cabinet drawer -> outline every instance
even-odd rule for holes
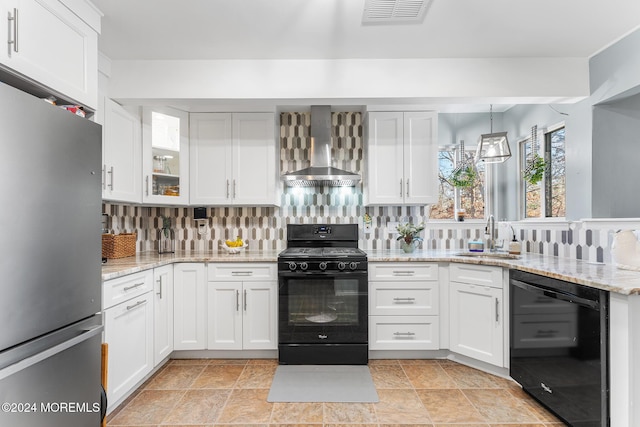
[[[277,280],[277,263],[213,263],[208,265],[208,280],[242,281],[261,280]]]
[[[370,350],[432,350],[439,349],[439,320],[438,316],[369,316],[369,346]]]
[[[438,315],[439,289],[438,282],[426,281],[424,282],[372,282],[370,286],[370,293],[369,297],[370,305],[370,314],[375,315]]]
[[[405,281],[434,280],[438,280],[438,264],[434,263],[369,263],[369,280],[372,281],[380,280],[401,279]]]
[[[473,264],[463,264],[451,263],[449,269],[450,281],[487,286],[502,289],[503,287],[503,269],[500,267],[475,265]]]
[[[103,287],[103,300],[102,305],[104,309],[108,308],[134,297],[141,295],[153,289],[153,270],[149,270],[110,280],[104,282]]]

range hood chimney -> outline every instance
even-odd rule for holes
[[[311,134],[310,167],[293,172],[289,172],[282,175],[282,180],[289,186],[318,186],[322,185],[337,186],[354,186],[360,182],[361,178],[358,174],[336,168],[332,166],[331,152],[331,106],[311,106],[311,123],[310,132]]]

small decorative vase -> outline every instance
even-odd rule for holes
[[[175,238],[174,231],[169,228],[163,228],[159,230],[158,249],[158,254],[169,253],[175,253]]]
[[[412,243],[407,243],[406,241],[402,240],[401,242],[401,246],[404,252],[407,253],[413,253],[415,250],[416,246],[416,242],[414,241],[410,242]]]

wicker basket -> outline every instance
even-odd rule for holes
[[[109,234],[102,234],[102,257],[110,259],[120,258],[132,256],[136,255],[136,245],[137,237],[136,233],[124,233],[119,235]]]

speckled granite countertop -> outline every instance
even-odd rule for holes
[[[173,263],[190,262],[277,262],[277,258],[279,251],[274,250],[256,251],[245,250],[237,254],[230,254],[224,251],[196,252],[177,252],[173,254],[159,254],[155,252],[145,252],[139,253],[134,257],[130,257],[115,259],[109,259],[102,267],[102,279],[107,280],[149,269],[154,268]]]
[[[497,259],[456,256],[461,251],[417,251],[411,254],[406,254],[399,250],[393,251],[368,251],[368,262],[384,261],[389,262],[427,262],[431,261],[444,262],[457,262],[505,267],[542,275],[626,295],[635,294],[640,294],[640,272],[620,269],[610,265],[565,258],[526,253],[521,255],[519,259]]]
[[[571,259],[533,254],[524,254],[518,259],[499,259],[467,257],[455,255],[461,251],[417,251],[409,255],[399,250],[386,250],[384,251],[368,251],[368,262],[455,262],[498,266],[506,268],[512,268],[627,295],[640,293],[640,272],[619,269],[614,266]],[[239,254],[229,254],[225,252],[204,252],[165,254],[160,255],[153,252],[140,253],[133,257],[118,259],[110,259],[102,268],[102,279],[107,280],[172,263],[187,262],[276,262],[279,251],[274,250],[264,251],[245,251]]]

